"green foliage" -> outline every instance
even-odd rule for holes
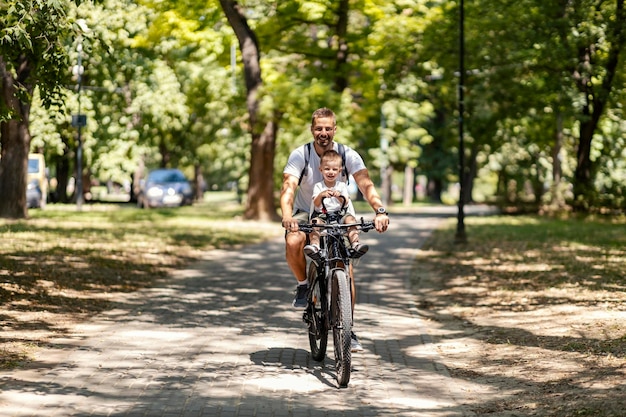
[[[68,77],[67,53],[62,41],[69,37],[72,32],[78,30],[77,25],[69,19],[66,12],[70,7],[71,2],[64,0],[8,0],[0,3],[0,57],[6,71],[15,76],[28,65],[29,71],[26,78],[21,78],[16,85],[18,97],[23,103],[29,103],[31,99],[29,86],[39,86],[42,104],[46,106],[62,102],[63,97],[61,86]],[[6,120],[11,117],[7,103],[0,99],[0,120]]]
[[[274,178],[277,189],[289,150],[311,139],[308,127],[311,111],[324,105],[337,111],[339,127],[337,139],[358,149],[376,176],[383,157],[379,142],[383,135],[391,142],[386,157],[398,173],[408,164],[418,173],[444,185],[458,181],[458,2],[355,0],[349,3],[347,32],[338,34],[339,2],[291,0],[276,2],[240,2],[259,41],[264,84],[260,96],[262,119],[279,116]],[[236,64],[231,66],[231,49],[236,40],[217,2],[109,0],[56,10],[57,2],[42,2],[54,15],[68,9],[67,23],[84,19],[89,30],[83,36],[85,72],[81,94],[81,112],[88,115],[88,125],[82,130],[87,168],[97,179],[126,182],[142,160],[149,166],[178,164],[190,177],[199,166],[209,187],[221,188],[236,180],[245,187],[249,157],[245,92],[240,51],[235,49]],[[475,175],[500,178],[499,197],[522,201],[549,202],[553,195],[553,155],[557,133],[564,137],[560,153],[563,189],[574,181],[581,125],[585,122],[589,93],[581,90],[581,79],[596,87],[609,75],[603,70],[613,39],[609,31],[617,2],[580,1],[565,4],[524,0],[516,3],[466,2],[465,19],[466,60],[465,121],[466,166],[475,166]],[[626,83],[623,64],[618,66],[609,100],[591,147],[595,196],[589,196],[589,204],[624,209],[625,110],[623,106]],[[33,108],[32,149],[43,149],[47,155],[63,155],[73,161],[77,130],[69,124],[79,105],[76,88],[68,89],[62,101],[43,86]],[[1,47],[18,44],[25,46],[50,22],[34,27],[34,17],[26,16],[31,2],[6,1]],[[67,60],[61,67],[52,55],[45,55],[57,68],[46,73],[70,85]],[[66,26],[64,51],[72,63],[77,61],[76,41]],[[586,49],[596,51],[594,65],[584,66],[577,58]],[[347,79],[347,89],[336,91],[338,77]],[[52,96],[64,105],[43,110],[53,103]],[[337,57],[346,50],[346,60],[342,64]]]

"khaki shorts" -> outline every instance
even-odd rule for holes
[[[304,211],[296,211],[296,212],[293,216],[294,218],[298,220],[299,223],[309,223],[309,213]]]
[[[297,219],[299,224],[300,223],[309,223],[309,213],[304,211],[296,211],[296,213],[294,213],[293,218]],[[309,237],[307,233],[306,238],[306,244],[310,243],[309,242]],[[285,230],[285,238],[289,232],[288,230]]]

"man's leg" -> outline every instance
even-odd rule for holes
[[[303,308],[307,306],[307,297],[309,285],[308,285],[306,273],[306,260],[304,256],[303,249],[306,238],[305,232],[289,232],[286,237],[286,256],[287,262],[298,282],[295,293],[295,297],[291,305],[296,308]]]
[[[296,279],[301,282],[306,280],[306,261],[303,250],[306,240],[306,234],[302,232],[288,232],[286,236],[286,261]]]
[[[304,232],[299,231],[295,232],[287,232],[285,237],[286,247],[286,259],[287,263],[298,282],[295,298],[292,304],[294,308],[301,308],[306,307],[307,303],[306,297],[308,292],[308,285],[306,271],[306,260],[303,249],[306,242],[307,235]],[[308,213],[302,212],[293,215],[301,223],[308,222]]]

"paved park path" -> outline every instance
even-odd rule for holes
[[[355,327],[365,351],[353,354],[353,370],[349,387],[337,389],[330,338],[329,357],[321,364],[309,357],[308,339],[301,312],[291,307],[295,282],[284,261],[284,243],[282,238],[236,250],[209,251],[204,259],[164,280],[156,287],[120,296],[114,308],[76,327],[72,333],[52,341],[55,349],[44,357],[38,357],[33,368],[6,372],[0,380],[0,416],[217,416],[349,416],[440,417],[469,415],[458,401],[462,394],[441,363],[430,338],[427,323],[418,316],[408,282],[415,255],[426,237],[445,217],[455,215],[450,212],[393,215],[389,233],[368,232],[361,239],[371,246],[356,268],[358,292]]]

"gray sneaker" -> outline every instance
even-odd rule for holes
[[[306,245],[303,250],[306,255],[313,260],[318,261],[322,260],[321,259],[320,248],[317,244],[314,244],[310,245]]]
[[[294,308],[303,308],[307,306],[307,296],[309,287],[307,283],[306,285],[297,285],[296,294],[292,304]]]
[[[355,333],[353,331],[351,334],[351,352],[360,352],[364,350]]]
[[[352,257],[355,258],[359,258],[366,254],[369,250],[369,246],[366,244],[361,243],[357,243],[352,246],[353,252]]]

